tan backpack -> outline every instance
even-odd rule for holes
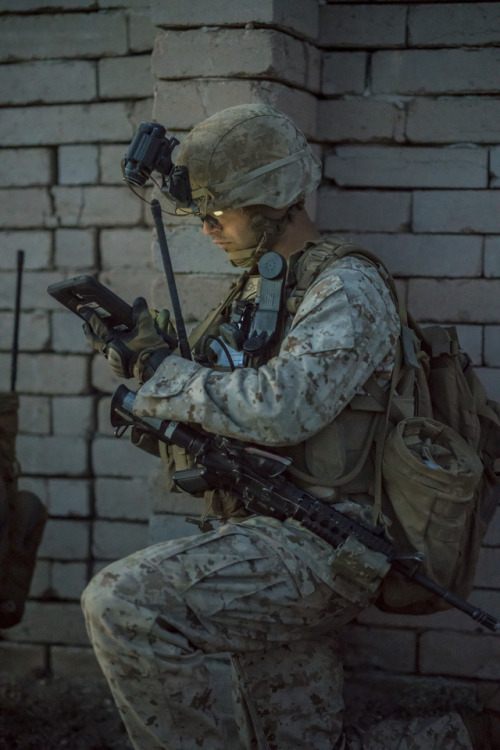
[[[376,265],[392,294],[401,322],[401,332],[390,389],[384,391],[371,381],[365,386],[384,410],[376,429],[371,452],[375,463],[374,502],[373,523],[381,523],[402,559],[413,561],[415,569],[465,599],[472,590],[478,558],[483,539],[500,500],[500,403],[489,399],[466,354],[462,352],[455,328],[438,326],[420,328],[408,314],[387,268],[377,256],[342,238],[329,238],[310,248],[310,261],[305,256],[295,295],[295,309],[309,285],[330,264],[348,255],[358,255]],[[451,607],[445,600],[412,582],[392,568],[382,583],[377,605],[382,610],[398,613],[425,614]],[[398,394],[413,391],[415,402],[414,415],[408,419],[398,407]]]

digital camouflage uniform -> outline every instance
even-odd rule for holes
[[[231,750],[223,736],[223,727],[213,708],[214,697],[203,655],[230,652],[234,665],[236,714],[244,750],[471,750],[470,739],[459,716],[384,722],[366,731],[343,730],[342,667],[337,651],[335,634],[375,599],[381,579],[388,570],[385,558],[351,539],[336,550],[294,521],[283,522],[262,516],[245,518],[235,509],[235,517],[214,531],[155,545],[107,567],[89,585],[83,599],[90,637],[136,750]],[[380,384],[387,383],[392,366],[399,323],[390,295],[375,266],[360,258],[348,257],[323,270],[307,291],[276,356],[258,368],[217,371],[174,356],[168,357],[136,395],[136,414],[197,423],[204,429],[286,452],[306,444],[333,423],[372,374]],[[329,497],[340,508],[366,520],[367,509],[339,495]]]

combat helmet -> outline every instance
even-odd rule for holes
[[[264,205],[274,208],[283,208],[302,202],[308,194],[316,190],[321,174],[321,167],[304,136],[284,113],[262,103],[235,105],[221,111],[196,126],[185,139],[179,148],[175,166],[187,166],[193,202],[190,208],[177,208],[178,213],[205,214],[253,205]]]

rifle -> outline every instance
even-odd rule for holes
[[[418,570],[421,560],[418,555],[408,558],[401,557],[390,541],[384,537],[382,528],[370,529],[355,521],[291,482],[283,475],[291,462],[289,458],[283,457],[231,438],[206,433],[177,421],[137,416],[132,413],[136,395],[122,384],[114,393],[111,405],[111,421],[116,437],[121,437],[130,425],[149,434],[164,443],[176,445],[186,450],[199,466],[173,473],[173,480],[183,491],[193,493],[216,487],[228,490],[240,498],[251,512],[284,520],[292,518],[337,549],[351,536],[370,549],[383,554],[394,569],[424,588],[439,596],[483,626],[493,631],[500,631],[500,621],[490,614],[459,597]]]

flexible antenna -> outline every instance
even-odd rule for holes
[[[16,291],[15,302],[14,325],[12,351],[11,374],[11,379],[10,388],[11,392],[15,392],[16,387],[18,348],[21,298],[21,287],[24,259],[24,250],[17,250],[17,268]]]
[[[154,199],[151,202],[151,210],[156,227],[160,249],[173,309],[175,319],[180,352],[182,357],[189,360],[192,359],[181,309],[169,251],[162,218],[162,211],[161,206],[158,200]]]

